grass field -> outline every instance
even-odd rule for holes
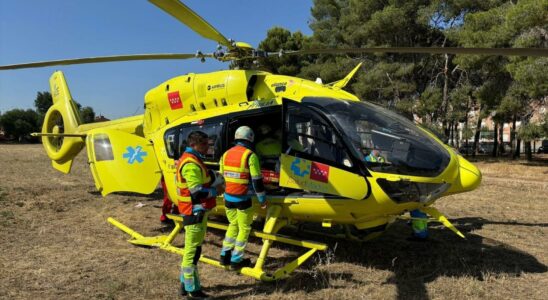
[[[426,242],[409,241],[410,229],[404,222],[397,222],[379,239],[366,243],[360,243],[310,236],[305,238],[328,243],[329,251],[317,255],[289,279],[275,283],[264,283],[204,264],[200,265],[201,278],[207,292],[221,299],[245,298],[264,299],[546,299],[548,294],[548,163],[537,163],[485,161],[476,163],[484,175],[481,186],[473,192],[441,199],[435,204],[467,236],[466,241],[440,226],[435,225],[430,228],[431,239]],[[154,235],[166,230],[159,222],[161,193],[145,196],[118,194],[103,198],[96,190],[83,152],[78,156],[71,174],[64,175],[54,170],[40,145],[0,145],[0,299],[176,299],[177,295],[180,257],[162,250],[136,247],[126,242],[128,236],[106,222],[107,217],[112,216],[145,235]],[[217,257],[224,232],[209,230],[204,248],[205,255]],[[303,250],[287,246],[276,246],[271,252],[270,264],[289,256],[294,257]],[[255,258],[260,248],[258,241],[252,239],[248,248],[250,257]],[[174,245],[182,245],[182,239],[179,235]]]

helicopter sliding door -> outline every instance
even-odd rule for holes
[[[144,194],[149,194],[154,192],[161,178],[161,174],[152,144],[142,137],[122,131],[114,129],[98,129],[89,131],[86,139],[86,143],[89,163],[97,189],[101,192],[103,196],[113,192],[132,192]]]
[[[340,137],[331,123],[319,112],[308,105],[291,101],[284,100],[284,152],[281,156],[280,186],[340,196],[357,200],[363,199],[368,195],[369,187],[365,177],[361,176],[359,172]]]

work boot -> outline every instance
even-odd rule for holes
[[[226,251],[225,254],[220,256],[220,264],[223,266],[227,266],[231,264],[231,252],[233,251]]]
[[[184,287],[184,283],[181,283],[180,286],[180,295],[184,297],[188,295],[188,293],[185,289]]]
[[[249,258],[245,258],[239,262],[231,262],[230,265],[230,269],[233,270],[238,270],[244,267],[247,267],[251,265],[251,261]]]
[[[209,295],[208,295],[201,290],[197,290],[199,291],[189,292],[187,298],[188,299],[208,299],[209,297]]]

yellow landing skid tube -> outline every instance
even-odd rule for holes
[[[250,235],[263,239],[263,244],[258,258],[253,268],[245,267],[237,271],[244,275],[249,276],[262,281],[274,281],[288,277],[293,271],[307,260],[317,251],[326,249],[327,245],[310,241],[293,239],[292,238],[276,234],[278,230],[287,224],[287,220],[277,220],[281,210],[281,206],[271,205],[268,210],[265,225],[262,232],[252,230]],[[131,236],[130,243],[142,246],[157,247],[164,250],[183,256],[184,249],[171,245],[177,234],[183,229],[181,216],[168,214],[168,218],[172,219],[176,225],[169,235],[163,235],[148,237],[142,235],[112,218],[108,218],[108,222]],[[274,241],[278,242],[308,248],[309,250],[294,260],[271,273],[267,273],[263,269],[270,247]],[[219,261],[202,255],[200,261],[223,269],[228,270],[228,266],[221,265]],[[224,230],[227,230],[227,225],[214,222],[208,222],[208,227]]]

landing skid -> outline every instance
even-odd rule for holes
[[[276,205],[271,205],[268,209],[265,224],[262,232],[253,229],[249,235],[263,239],[263,246],[253,268],[245,267],[237,271],[241,274],[263,281],[273,281],[287,278],[292,272],[306,261],[318,250],[326,250],[328,245],[311,241],[300,240],[277,234],[280,229],[287,225],[287,220],[278,218],[281,211],[281,207]],[[131,236],[128,242],[136,245],[154,247],[183,256],[184,248],[173,246],[172,243],[175,238],[183,228],[181,216],[168,214],[168,218],[174,221],[175,226],[169,235],[163,235],[147,237],[142,235],[123,224],[112,218],[108,218],[108,222]],[[275,270],[271,273],[267,273],[263,268],[271,246],[276,242],[307,248],[307,251],[294,260]],[[219,261],[202,255],[200,261],[222,269],[228,270],[228,267],[221,265]],[[228,225],[209,221],[208,227],[224,230],[227,230]]]

